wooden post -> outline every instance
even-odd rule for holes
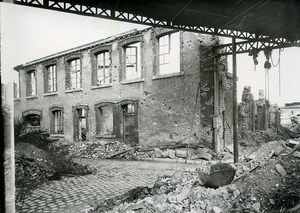
[[[238,139],[238,120],[237,101],[237,73],[236,54],[236,39],[234,38],[232,38],[232,53],[233,71],[233,137],[234,163],[237,163],[239,160]]]

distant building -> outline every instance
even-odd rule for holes
[[[232,119],[232,77],[227,71],[226,57],[222,57],[214,70],[212,46],[219,42],[216,37],[194,33],[177,31],[159,28],[149,28],[141,31],[135,30],[55,54],[15,67],[19,74],[20,80],[19,93],[15,91],[15,116],[24,118],[28,123],[28,127],[35,129],[41,127],[49,129],[51,134],[59,136],[71,141],[84,141],[100,139],[122,140],[126,143],[146,145],[152,144],[185,141],[191,136],[194,140],[206,140],[210,147],[213,143],[213,132],[217,132],[219,142],[225,140],[231,143]],[[194,120],[192,133],[190,126]]]
[[[292,103],[287,103],[286,102],[285,107],[280,108],[281,112],[281,124],[291,124],[293,119],[294,120],[296,119],[300,124],[300,102],[294,102]]]

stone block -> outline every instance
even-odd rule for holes
[[[176,157],[182,158],[186,158],[187,154],[187,151],[182,149],[178,149],[177,151],[176,149]]]
[[[227,163],[217,163],[219,164],[212,165],[210,168],[209,180],[208,185],[213,188],[216,188],[227,185],[231,183],[235,175],[236,169],[229,164]]]
[[[293,156],[300,159],[300,152],[298,151],[297,151],[293,153]]]
[[[278,147],[276,147],[274,151],[274,155],[277,156],[278,156],[285,150],[284,147],[280,146]]]
[[[279,174],[283,177],[287,175],[287,172],[286,171],[281,164],[276,164],[276,169]]]
[[[172,159],[175,159],[176,158],[175,151],[176,150],[171,149],[167,150],[170,151],[168,153],[168,157]]]
[[[160,148],[155,148],[154,151],[154,156],[158,158],[162,158],[163,154],[162,150],[158,149]]]
[[[297,144],[298,146],[300,142],[295,140],[289,139],[287,141],[287,146],[288,146],[292,148],[294,148]]]

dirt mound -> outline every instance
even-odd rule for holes
[[[49,151],[45,151],[31,144],[25,143],[18,143],[15,148],[15,172],[16,199],[20,200],[24,199],[27,194],[33,189],[46,181],[59,179],[64,176],[73,175],[80,175],[91,174],[94,170],[85,165],[81,165],[74,162],[58,154],[55,154]]]

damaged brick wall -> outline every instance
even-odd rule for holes
[[[149,145],[173,142],[187,142],[190,136],[192,142],[205,141],[211,148],[213,139],[212,119],[214,112],[214,79],[212,46],[219,42],[216,37],[188,32],[181,32],[180,55],[180,72],[162,76],[157,75],[157,48],[158,36],[171,31],[163,29],[153,28],[128,38],[122,38],[106,44],[111,47],[112,75],[112,84],[104,86],[92,86],[91,77],[92,62],[91,55],[94,49],[92,47],[80,51],[82,66],[82,89],[69,91],[65,89],[65,56],[56,58],[58,88],[58,92],[47,94],[43,94],[43,75],[44,63],[39,63],[20,71],[21,93],[20,100],[15,100],[15,117],[22,116],[22,112],[30,109],[34,109],[42,111],[41,127],[50,128],[50,113],[49,108],[56,106],[63,108],[64,126],[64,137],[72,142],[74,130],[72,106],[86,106],[88,110],[88,140],[96,140],[97,135],[95,106],[104,102],[118,104],[125,100],[136,100],[138,110],[138,137],[140,145]],[[121,51],[126,39],[130,39],[141,36],[141,57],[142,77],[134,81],[125,81],[121,78],[123,69]],[[220,82],[220,110],[225,112],[224,117],[227,125],[231,125],[230,113],[225,106],[231,103],[230,98],[226,99],[231,91],[230,77],[221,73]],[[37,74],[37,97],[26,97],[25,72],[33,68]],[[219,67],[222,73],[226,73],[226,58],[221,58]],[[114,125],[119,125],[122,121],[120,113],[118,118],[114,119]],[[200,90],[197,104],[195,104],[198,85],[200,80]],[[120,127],[119,134],[114,135],[122,141],[122,128]]]

